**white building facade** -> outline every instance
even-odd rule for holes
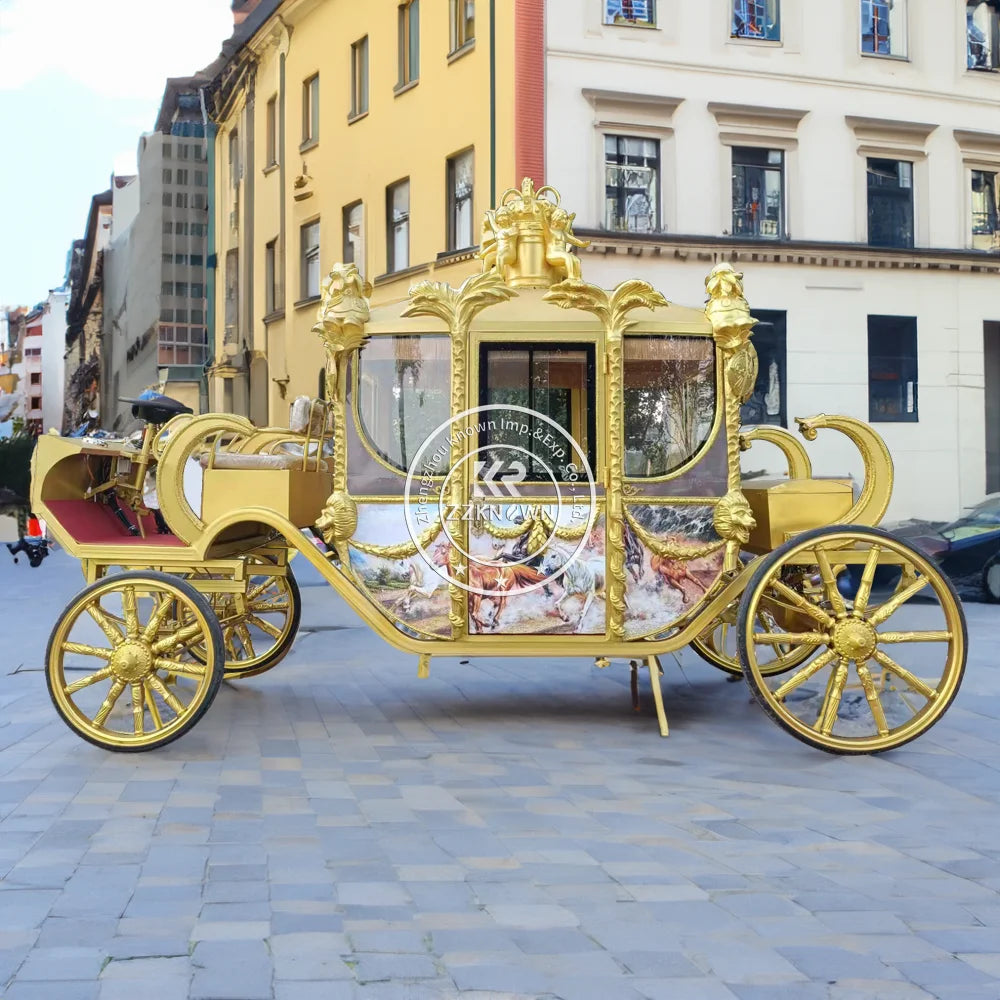
[[[731,260],[743,273],[751,310],[761,321],[755,335],[762,373],[743,422],[794,425],[794,418],[823,412],[847,414],[872,422],[895,457],[896,486],[887,521],[914,517],[949,520],[1000,487],[1000,259],[996,199],[1000,162],[1000,3],[927,0],[842,0],[837,4],[774,0],[550,0],[546,5],[545,180],[559,189],[591,247],[581,252],[586,279],[605,286],[638,274],[679,304],[701,301],[704,277],[716,261]],[[854,447],[834,432],[823,432],[809,447],[816,475],[864,475]],[[777,455],[759,443],[745,457],[746,470],[784,471]]]

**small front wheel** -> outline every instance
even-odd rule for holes
[[[885,530],[859,526],[832,526],[801,533],[762,559],[741,598],[737,622],[737,634],[744,673],[753,694],[768,714],[797,739],[828,752],[851,754],[880,752],[901,746],[930,728],[943,714],[956,695],[963,676],[967,650],[967,633],[964,615],[954,587],[928,559]],[[808,651],[805,661],[793,672],[780,678],[769,677],[765,669],[776,645]],[[780,619],[788,624],[781,632],[762,632],[757,626],[761,607],[783,608]],[[819,586],[795,587],[801,568],[818,572]]]
[[[51,699],[64,721],[85,740],[108,750],[131,752],[153,749],[166,745],[188,731],[209,708],[222,682],[224,658],[221,629],[206,599],[181,578],[151,571],[132,571],[99,579],[73,599],[57,620],[46,650],[46,677]],[[203,650],[204,662],[192,662],[185,654],[193,643]]]

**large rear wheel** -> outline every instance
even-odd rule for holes
[[[858,526],[830,526],[800,534],[764,558],[750,580],[740,602],[736,631],[745,676],[754,696],[774,720],[801,741],[830,752],[846,754],[871,753],[894,749],[919,736],[937,722],[955,697],[963,676],[967,650],[967,631],[961,605],[951,583],[921,554],[882,529]],[[767,665],[776,645],[797,649],[807,654],[796,671],[780,679],[768,676]],[[789,626],[784,632],[761,632],[756,624],[762,607],[780,607]],[[818,568],[820,587],[798,589],[788,584],[802,567]]]

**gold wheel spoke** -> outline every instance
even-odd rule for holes
[[[253,625],[271,637],[276,640],[280,639],[282,634],[282,630],[271,623],[258,617],[254,614],[247,615],[247,623]],[[729,626],[723,625],[723,631]],[[725,636],[725,630],[722,635]]]
[[[775,580],[771,587],[796,608],[809,615],[826,627],[832,627],[835,620],[823,610],[802,596],[780,580]]]
[[[249,659],[256,658],[256,654],[253,643],[246,624],[242,623],[236,626],[236,631],[239,636],[243,649]]]
[[[878,633],[878,643],[932,642],[950,641],[952,637],[951,631],[909,631],[905,632],[884,632]]]
[[[782,645],[810,645],[815,646],[827,643],[830,637],[825,633],[815,632],[789,633],[785,632],[769,632],[767,633],[753,633],[753,640],[754,644],[775,646]]]
[[[287,613],[289,609],[289,605],[287,601],[271,601],[269,602],[258,602],[251,604],[248,603],[248,609],[252,612],[259,613]]]
[[[230,661],[238,661],[240,657],[236,649],[234,638],[234,632],[233,628],[229,628],[224,635],[224,643],[226,655],[226,659]]]
[[[929,582],[928,577],[921,577],[878,608],[869,616],[868,620],[871,625],[877,626],[886,620],[907,601],[925,587]]]
[[[174,598],[170,596],[166,596],[161,599],[149,621],[143,631],[141,637],[145,641],[150,642],[158,633],[174,603]]]
[[[831,567],[827,553],[823,549],[817,548],[815,552],[825,592],[836,617],[842,617],[846,612],[844,600],[837,587],[837,582]]]
[[[857,616],[862,616],[866,610],[877,565],[879,556],[882,550],[880,546],[874,544],[870,551],[863,570],[861,580],[853,603],[854,611]]]
[[[938,694],[936,690],[895,661],[881,650],[877,649],[871,655],[881,666],[906,683],[910,688],[929,700],[935,700]]]
[[[71,695],[83,689],[110,677],[112,672],[110,667],[105,667],[64,687],[64,690],[67,695]]]
[[[172,635],[164,638],[153,644],[153,652],[157,655],[195,639],[200,638],[202,634],[202,628],[199,623],[195,622],[179,629]]]
[[[264,593],[273,582],[275,578],[268,577],[261,583],[249,589],[246,594],[246,600],[249,602]]]
[[[63,642],[62,647],[63,651],[67,653],[74,653],[86,656],[96,657],[107,661],[111,659],[114,651],[92,646],[88,644],[73,642]]]
[[[142,735],[144,731],[143,721],[144,719],[144,687],[142,683],[131,683],[131,693],[134,731],[136,735]]]
[[[777,700],[782,700],[793,690],[817,673],[837,656],[833,650],[828,650],[795,674],[776,689],[773,694]]]
[[[139,625],[135,587],[126,585],[122,590],[121,598],[127,638],[134,639],[138,637],[140,629]]]
[[[889,730],[885,715],[873,677],[867,663],[857,662],[856,668],[878,732],[880,736],[888,736]]]
[[[179,718],[185,711],[184,705],[180,701],[164,684],[157,675],[150,675],[147,681],[148,685],[155,691]]]
[[[846,658],[841,658],[837,666],[831,673],[827,686],[821,711],[817,720],[817,727],[823,735],[829,735],[834,727],[847,679],[849,662]]]
[[[99,727],[103,727],[104,723],[126,686],[125,682],[119,679],[115,679],[105,699],[102,703],[98,711],[93,720],[94,724]]]
[[[100,606],[99,601],[95,601],[87,605],[86,611],[101,629],[114,648],[120,645],[124,642],[124,636],[111,619]]]
[[[162,670],[172,674],[199,679],[204,678],[207,668],[202,664],[190,662],[183,662],[163,657],[157,657],[154,661],[154,669]]]
[[[148,681],[143,683],[145,695],[145,699],[155,731],[163,728],[163,724],[159,709],[155,702],[155,698]]]

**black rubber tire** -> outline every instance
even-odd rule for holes
[[[221,629],[208,601],[181,577],[154,571],[129,571],[99,579],[76,595],[66,606],[56,621],[46,647],[45,660],[46,683],[51,700],[61,718],[71,730],[86,741],[105,750],[126,753],[144,752],[165,746],[187,733],[206,713],[217,695],[223,679],[224,652]],[[166,583],[178,589],[199,611],[209,627],[209,637],[213,650],[213,666],[206,695],[180,726],[165,736],[142,744],[121,745],[100,741],[79,728],[63,709],[53,690],[53,682],[50,669],[53,642],[60,622],[83,599],[93,592],[105,587],[109,579],[124,583],[130,580]]]
[[[801,742],[828,753],[839,755],[869,755],[897,749],[921,735],[937,722],[951,704],[961,686],[967,659],[968,645],[967,625],[959,596],[949,578],[904,540],[883,529],[857,525],[830,525],[802,532],[780,546],[764,557],[750,578],[741,598],[737,618],[737,637],[744,674],[753,697],[773,721]],[[758,687],[748,666],[747,637],[747,620],[751,612],[751,598],[761,583],[777,564],[781,563],[786,554],[806,542],[831,534],[837,534],[851,531],[887,539],[906,548],[933,569],[957,606],[960,614],[963,653],[954,690],[929,725],[889,746],[875,749],[832,747],[793,728],[777,713]]]
[[[986,602],[994,604],[1000,603],[1000,591],[996,591],[991,587],[989,582],[990,570],[1000,567],[1000,552],[989,559],[986,563],[983,568],[981,580],[983,597]]]
[[[224,679],[229,680],[243,679],[259,675],[271,669],[287,656],[297,635],[300,624],[302,607],[301,593],[294,575],[289,566],[285,578],[288,584],[291,607],[291,626],[286,636],[273,647],[262,662],[249,669],[244,670],[229,665],[227,660],[224,672]]]

